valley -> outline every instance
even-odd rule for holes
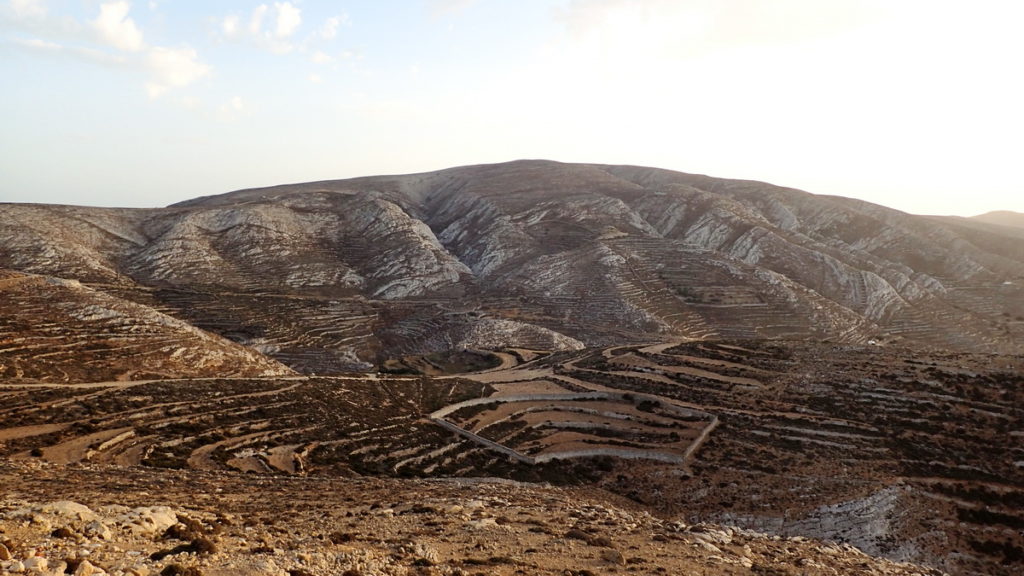
[[[915,216],[868,203],[770,185],[638,167],[521,161],[408,175],[367,177],[243,190],[148,210],[0,203],[0,537],[2,570],[42,558],[72,574],[88,555],[108,574],[446,574],[885,574],[1016,575],[1024,564],[1024,238],[1008,219]],[[171,522],[159,530],[137,528],[139,514]]]
[[[837,540],[874,554],[933,566],[955,574],[1012,574],[1021,561],[1024,489],[1024,448],[1018,440],[1024,432],[1020,358],[964,354],[907,355],[907,350],[867,346],[691,341],[539,355],[513,366],[453,376],[354,375],[350,376],[162,381],[65,386],[5,384],[0,392],[4,412],[3,455],[16,461],[128,466],[315,477],[497,477],[574,486],[593,486],[632,500],[660,518],[735,525],[760,531]]]

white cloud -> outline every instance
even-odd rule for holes
[[[242,18],[236,14],[227,15],[220,20],[220,27],[224,38],[231,40],[247,39],[262,48],[278,54],[285,54],[293,51],[297,48],[289,41],[301,24],[301,9],[289,2],[275,2],[272,7],[267,4],[260,4],[250,13],[247,27],[243,31]]]
[[[51,51],[59,51],[63,49],[63,46],[59,44],[37,38],[32,38],[30,39],[15,39],[14,43],[24,47],[36,50]]]
[[[313,63],[320,64],[328,64],[334,61],[334,58],[327,54],[321,51],[315,51],[310,58]]]
[[[91,23],[103,42],[120,50],[136,52],[144,49],[143,35],[132,19],[128,17],[131,6],[129,2],[121,1],[102,4],[100,8],[100,15]]]
[[[177,48],[155,47],[148,52],[146,64],[153,78],[146,86],[151,98],[157,98],[170,88],[178,88],[190,85],[208,74],[211,70],[209,66],[199,60],[197,52],[190,48]]]
[[[275,2],[274,6],[276,13],[276,24],[275,35],[279,38],[285,38],[289,37],[297,30],[301,23],[301,10],[297,7],[288,2],[279,3]]]
[[[240,32],[240,18],[236,15],[228,15],[222,20],[221,27],[222,31],[227,38],[235,38]]]
[[[198,110],[202,107],[202,101],[194,96],[184,96],[179,99],[179,103],[184,109],[193,111]]]
[[[241,97],[236,95],[219,107],[216,114],[217,120],[224,122],[233,122],[243,117],[252,115],[254,111],[254,106]]]
[[[142,30],[129,15],[132,7],[130,2],[123,0],[100,2],[98,15],[94,19],[81,21],[72,17],[49,15],[41,0],[10,0],[10,10],[25,17],[40,16],[42,20],[23,23],[20,27],[32,35],[25,39],[13,39],[11,44],[40,53],[59,54],[66,58],[78,59],[134,74],[142,73],[148,77],[144,87],[151,98],[158,98],[170,89],[181,88],[192,84],[211,72],[210,66],[201,61],[198,53],[188,46],[170,47],[146,45]],[[147,3],[152,8],[159,8],[156,1]]]
[[[476,0],[432,0],[430,4],[430,12],[433,17],[437,17],[462,11],[474,4]]]
[[[861,0],[857,2],[822,2],[818,0],[775,0],[771,3],[760,0],[690,0],[686,2],[671,0],[575,0],[559,13],[567,27],[571,41],[602,47],[605,54],[623,51],[630,55],[683,58],[719,50],[752,45],[789,44],[825,37],[856,28],[884,11],[885,3],[878,0]]]
[[[314,83],[315,84],[320,84],[323,82],[323,78],[320,75],[316,74],[310,74],[309,78],[310,82]]]
[[[267,5],[261,4],[254,9],[250,19],[249,32],[254,35],[260,35],[262,28],[262,22],[268,10]]]
[[[10,0],[10,7],[16,17],[20,19],[33,19],[40,20],[46,17],[47,13],[47,8],[42,0]]]
[[[343,24],[350,24],[350,19],[348,14],[340,14],[342,15],[332,17],[325,21],[319,30],[318,34],[321,39],[328,40],[334,39],[337,35],[338,28]]]

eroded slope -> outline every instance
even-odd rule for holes
[[[156,378],[224,376],[281,376],[293,374],[292,370],[250,349],[199,329],[183,321],[139,304],[123,300],[73,281],[21,273],[0,269],[0,357],[0,378],[56,382],[88,382]]]
[[[733,181],[647,168],[524,161],[403,176],[385,176],[272,187],[201,198],[157,211],[0,204],[0,264],[17,270],[72,279],[158,309],[265,352],[301,371],[323,373],[366,369],[396,355],[429,353],[462,346],[511,346],[561,348],[680,337],[713,338],[829,339],[848,342],[885,341],[965,350],[1020,351],[1024,333],[1024,261],[1019,236],[999,227],[914,216],[849,199],[821,196],[755,182]]]

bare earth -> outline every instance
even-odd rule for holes
[[[230,472],[178,471],[8,461],[1,463],[0,538],[12,559],[0,562],[5,574],[45,561],[46,570],[25,569],[28,574],[80,573],[84,561],[99,574],[302,575],[511,574],[689,574],[924,575],[938,572],[869,557],[849,546],[767,536],[755,532],[660,519],[609,493],[487,479],[416,480],[365,478],[272,477]]]

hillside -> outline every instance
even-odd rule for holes
[[[971,219],[980,222],[1018,228],[1024,228],[1024,214],[1010,211],[994,211],[972,217]]]
[[[85,558],[110,574],[257,574],[299,576],[338,574],[541,574],[702,573],[712,575],[930,574],[1016,576],[1024,565],[1024,229],[966,218],[914,216],[868,203],[775,186],[639,167],[523,161],[408,175],[370,177],[243,190],[150,210],[0,203],[0,541],[0,573],[48,563],[75,574]]]
[[[1015,236],[912,215],[853,200],[819,196],[756,182],[725,180],[648,168],[523,161],[402,176],[384,176],[271,187],[196,199],[161,210],[0,204],[0,265],[17,271],[69,279],[171,315],[262,352],[300,371],[322,373],[365,370],[393,357],[462,348],[512,347],[562,349],[669,338],[753,338],[896,342],[961,350],[1018,352],[1024,349],[1024,254]]]
[[[25,379],[46,382],[86,382],[216,376],[285,376],[293,374],[292,370],[252,350],[144,306],[83,285],[77,281],[26,274],[0,269],[0,358],[0,379]]]
[[[53,574],[189,574],[199,576],[473,575],[588,576],[629,573],[706,574],[788,574],[797,565],[802,575],[861,574],[879,576],[931,576],[939,574],[917,566],[873,558],[851,546],[796,538],[778,538],[754,531],[660,519],[627,502],[592,491],[486,480],[402,480],[366,478],[277,478],[204,472],[128,469],[114,476],[108,468],[92,466],[53,467],[0,462],[0,479],[19,479],[17,493],[0,497],[0,526],[8,527],[2,536],[12,560],[0,560],[0,570],[12,570],[44,561]]]
[[[1024,435],[1024,358],[918,351],[872,346],[747,342],[664,343],[545,355],[520,352],[510,367],[453,377],[389,375],[273,379],[242,378],[114,383],[76,387],[8,384],[0,387],[0,456],[19,462],[126,466],[295,477],[502,478],[574,486],[595,495],[616,494],[664,519],[738,526],[761,532],[845,542],[873,555],[931,566],[953,574],[1015,575],[1024,563],[1024,449],[1018,439]]]

